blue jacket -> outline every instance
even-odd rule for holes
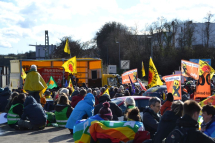
[[[90,117],[92,116],[93,108],[93,107],[95,103],[95,99],[93,95],[94,94],[88,93],[84,98],[84,100],[79,101],[75,108],[74,109],[67,122],[66,127],[66,128],[73,129],[74,125],[75,125],[76,121],[81,120],[84,115],[87,114],[89,118]]]
[[[31,124],[34,125],[45,125],[46,121],[46,116],[45,112],[42,107],[41,104],[37,103],[37,102],[32,96],[28,96],[27,98],[26,96],[26,99],[24,103],[24,109],[23,113],[21,117],[21,119],[26,120],[26,117],[28,117],[28,120],[29,118]]]
[[[205,134],[213,138],[215,138],[215,121],[213,121],[207,129],[206,127],[206,130],[204,132]]]

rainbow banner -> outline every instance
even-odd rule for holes
[[[93,140],[97,142],[97,138],[106,139],[112,139],[110,140],[114,143],[117,143],[121,141],[126,142],[130,140],[133,140],[137,131],[142,131],[143,129],[143,125],[141,122],[131,121],[106,121],[102,120],[104,121],[93,121],[89,129],[90,130],[90,134]]]
[[[89,128],[91,126],[91,122],[95,121],[96,119],[97,121],[104,120],[98,115],[94,115],[96,116],[92,116],[86,120],[81,120],[77,121],[73,129],[73,136],[75,143],[90,143],[91,135],[90,137]]]

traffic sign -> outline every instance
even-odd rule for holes
[[[121,60],[121,69],[130,69],[130,60]]]

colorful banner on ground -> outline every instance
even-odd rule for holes
[[[199,64],[193,63],[185,60],[181,60],[181,70],[182,76],[189,77],[194,78],[192,79],[198,80],[199,78]]]
[[[137,131],[143,129],[143,125],[142,122],[128,121],[106,121],[102,120],[104,121],[93,121],[89,129],[90,130],[90,134],[93,140],[96,141],[97,141],[97,138],[106,139],[106,138],[111,139],[112,142],[121,142],[119,141],[128,142],[129,140],[133,140]]]
[[[66,43],[64,48],[64,52],[70,54],[70,51],[69,42],[67,38]]]
[[[210,68],[209,71],[207,70],[200,76],[199,74],[199,80],[197,81],[196,88],[196,92],[194,94],[194,99],[198,97],[204,98],[208,98],[206,97],[211,96],[211,87],[210,72]]]
[[[215,71],[207,62],[200,60],[199,61],[199,66],[200,64],[199,73],[200,76],[203,75],[204,72],[210,72],[210,78],[211,80],[213,76],[215,72]]]
[[[125,84],[130,83],[129,77],[129,75],[133,83],[137,82],[137,69],[133,69],[133,70],[128,71],[122,74],[122,84]]]
[[[149,68],[148,83],[148,88],[150,88],[154,86],[161,85],[163,85],[163,83],[160,78],[156,68],[152,60],[152,58],[150,58],[149,63]]]
[[[145,75],[145,71],[144,64],[142,61],[142,77],[146,76]]]
[[[168,93],[172,93],[174,98],[174,100],[180,100],[182,99],[181,90],[181,75],[179,74],[175,75],[172,75],[164,76],[163,79],[165,81],[167,88]]]
[[[94,115],[96,116],[93,116],[87,119],[88,120],[83,120],[77,121],[74,127],[73,132],[73,138],[75,142],[76,143],[90,143],[90,141],[91,137],[89,131],[89,127],[91,126],[91,122],[97,120],[97,121],[104,120],[98,115]]]
[[[202,107],[206,105],[211,105],[215,106],[215,95],[212,96],[198,103],[202,106]]]
[[[144,85],[138,77],[137,79],[141,89],[141,91],[146,91],[147,90]]]
[[[54,87],[58,87],[58,84],[57,83],[52,76],[51,76],[48,83],[47,82],[48,89],[53,89]]]
[[[71,74],[77,73],[77,65],[76,56],[74,56],[74,57],[65,62],[62,66],[63,68],[64,66],[65,72],[73,73]]]

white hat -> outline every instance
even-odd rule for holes
[[[60,94],[65,93],[68,97],[69,95],[69,90],[67,88],[63,88],[60,90]]]
[[[31,70],[37,71],[37,66],[35,65],[31,65]]]
[[[127,105],[131,105],[135,106],[135,104],[136,106],[135,101],[133,97],[127,97],[125,101],[126,107]]]

